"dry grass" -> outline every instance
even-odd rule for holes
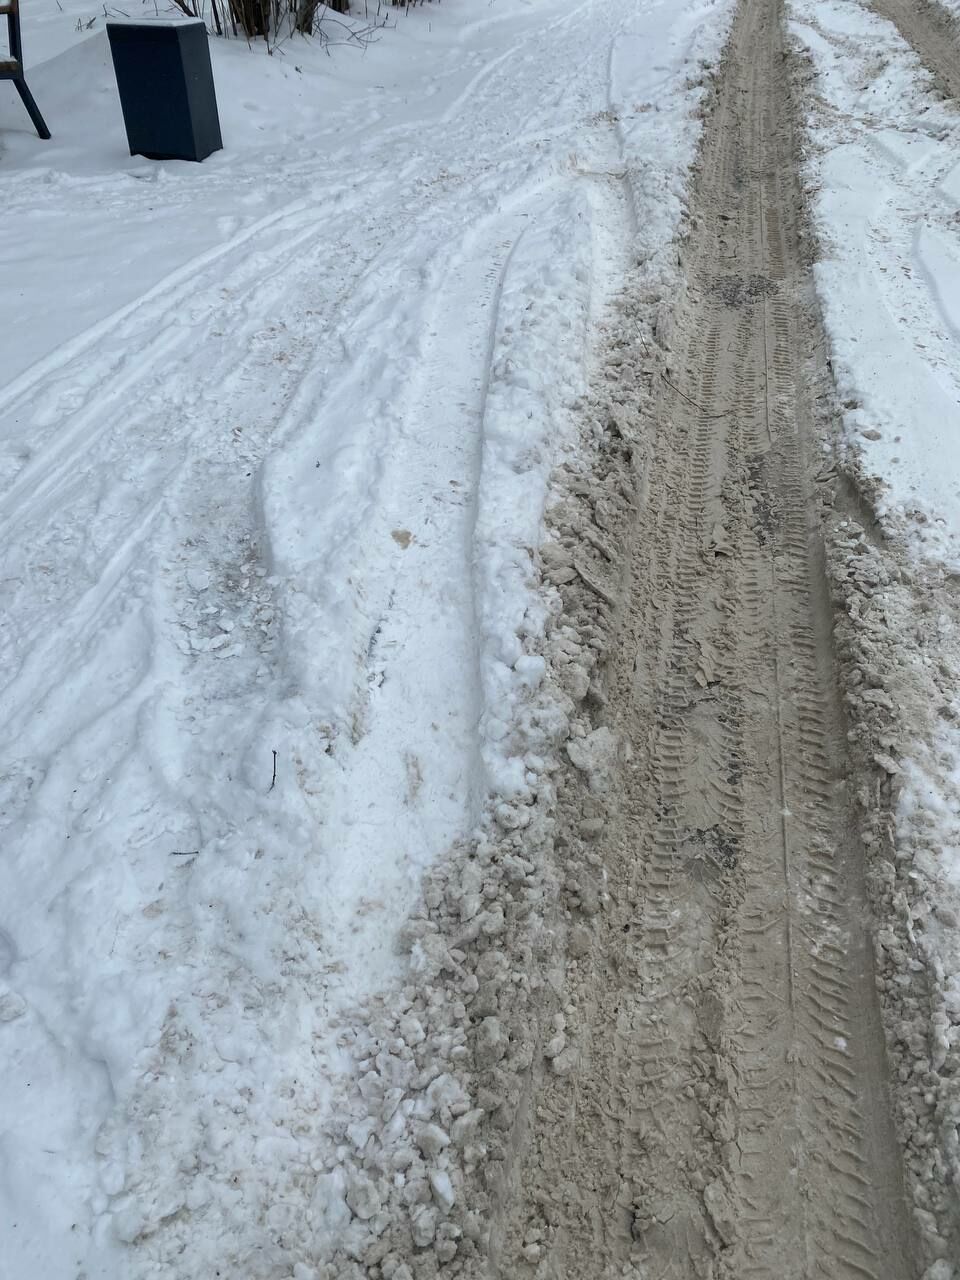
[[[424,0],[365,0],[310,0],[172,0],[186,16],[203,18],[212,33],[221,36],[237,36],[276,42],[292,32],[317,36],[330,44],[352,44],[364,47],[386,23],[386,12],[392,8],[411,9],[423,4]],[[360,12],[361,5],[366,26],[359,28],[337,22],[329,16]]]

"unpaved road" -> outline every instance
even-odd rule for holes
[[[824,369],[810,274],[801,247],[791,96],[779,7],[774,0],[743,0],[706,130],[685,261],[688,290],[675,318],[669,362],[652,401],[652,435],[624,571],[619,631],[604,678],[606,701],[594,717],[625,745],[613,788],[566,807],[571,828],[601,811],[606,825],[596,848],[609,901],[567,969],[565,1001],[575,1016],[579,1061],[573,1070],[535,1075],[494,1240],[491,1274],[501,1277],[578,1278],[755,1277],[906,1280],[917,1273],[890,1106],[867,922],[863,861],[845,778],[843,722],[817,516],[814,411]]]

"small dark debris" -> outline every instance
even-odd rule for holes
[[[688,869],[700,879],[715,880],[724,873],[736,870],[739,862],[739,841],[716,825],[706,829],[694,829],[683,842],[683,851],[690,860]]]
[[[767,277],[759,275],[749,277],[733,276],[719,277],[709,286],[710,292],[726,306],[735,309],[753,306],[765,298],[777,293],[778,285]]]
[[[725,832],[720,827],[716,825],[705,830],[697,830],[696,834],[701,840],[705,848],[725,870],[731,870],[736,867],[739,859],[739,843],[736,838]]]
[[[749,492],[753,503],[754,526],[759,544],[764,547],[772,538],[776,529],[776,514],[772,499],[764,484],[762,461],[754,461],[748,467],[747,472]]]

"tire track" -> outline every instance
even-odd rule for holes
[[[955,99],[960,97],[960,41],[955,20],[949,12],[934,0],[873,0],[871,7],[875,13],[893,23],[902,37],[914,50],[942,92]]]
[[[579,1063],[571,1073],[539,1074],[511,1204],[496,1234],[499,1276],[810,1277],[838,1280],[902,1280],[916,1273],[890,1105],[867,928],[864,871],[844,785],[844,725],[834,666],[830,611],[807,450],[814,448],[811,378],[818,348],[813,290],[800,247],[800,202],[779,5],[745,0],[739,12],[705,139],[684,264],[686,284],[655,396],[646,493],[629,540],[633,560],[599,717],[624,745],[618,785],[605,798],[600,865],[609,900],[587,952],[568,967],[564,1009],[576,1022]],[[569,844],[595,801],[568,807]]]

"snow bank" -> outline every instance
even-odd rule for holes
[[[481,730],[488,785],[503,804],[531,802],[538,772],[537,763],[525,750],[532,728],[525,714],[526,695],[537,688],[545,672],[544,659],[525,650],[542,639],[547,607],[538,592],[535,553],[540,543],[549,476],[568,425],[564,412],[585,389],[584,353],[588,342],[591,241],[586,237],[570,238],[570,228],[590,216],[585,196],[576,191],[560,201],[516,242],[501,295],[483,412],[482,452],[475,534],[475,565],[483,706]]]
[[[960,317],[955,286],[960,278],[960,245],[955,214],[960,181],[960,131],[954,111],[933,92],[925,72],[891,25],[855,6],[796,4],[794,12],[813,21],[792,26],[813,56],[822,97],[808,118],[816,153],[808,165],[816,228],[823,252],[815,272],[834,355],[850,463],[864,476],[879,514],[918,548],[943,561],[956,565],[960,524],[960,432],[957,428],[957,406],[960,401]]]

